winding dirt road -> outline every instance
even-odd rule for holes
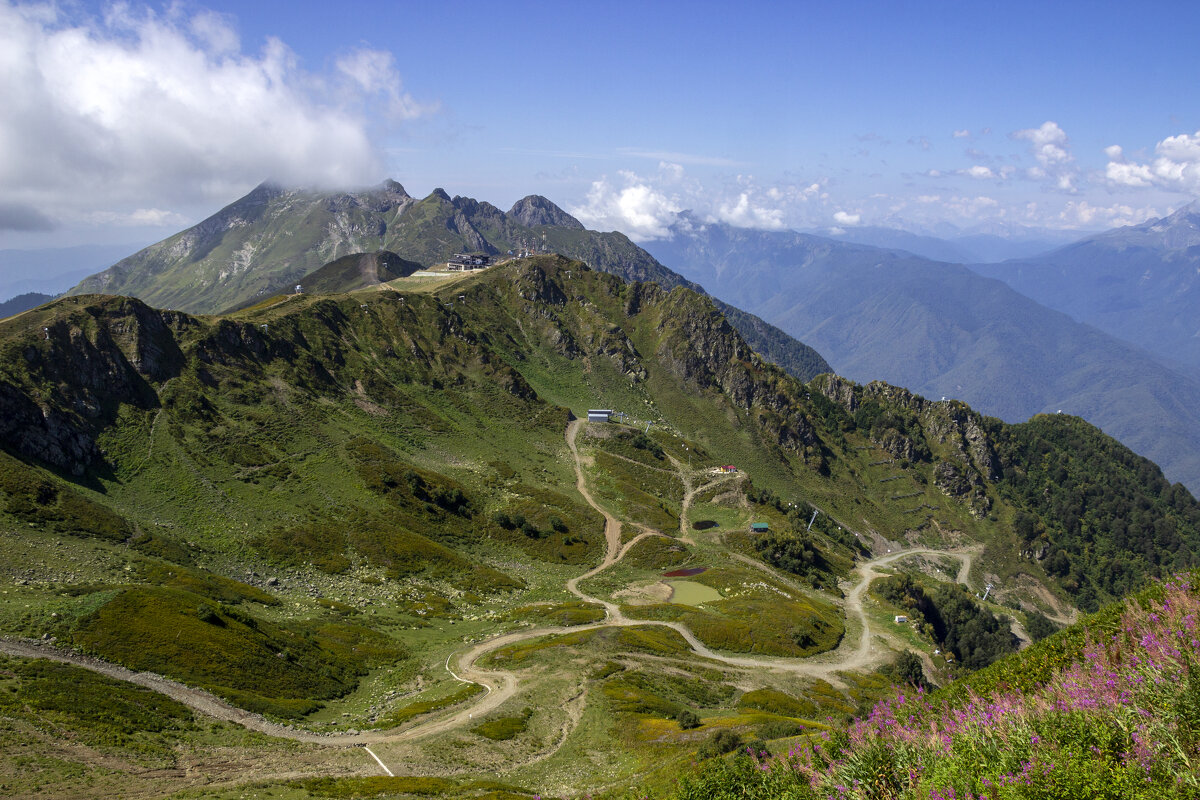
[[[396,741],[414,740],[459,728],[501,706],[518,692],[518,676],[505,670],[487,670],[474,666],[480,658],[503,647],[532,639],[609,627],[655,626],[671,628],[681,635],[696,655],[734,667],[775,670],[843,684],[835,673],[870,667],[886,658],[887,648],[874,644],[870,621],[863,606],[863,598],[872,580],[881,575],[874,569],[914,555],[952,556],[963,561],[957,580],[965,584],[977,550],[943,551],[921,548],[897,551],[862,563],[854,570],[860,578],[848,592],[843,606],[846,616],[856,615],[861,629],[856,643],[844,638],[836,650],[806,659],[743,657],[720,654],[707,647],[681,622],[628,619],[614,603],[587,595],[577,585],[620,561],[639,540],[664,534],[648,530],[621,546],[622,522],[594,499],[588,488],[584,470],[585,461],[575,442],[583,420],[574,420],[567,426],[566,442],[574,460],[578,491],[587,503],[604,517],[606,550],[600,565],[566,582],[566,589],[580,599],[603,606],[607,617],[601,622],[569,627],[541,627],[501,635],[476,644],[447,658],[446,668],[457,681],[484,686],[485,695],[438,717],[390,730],[322,734],[278,724],[234,706],[208,692],[150,673],[136,672],[111,663],[35,641],[0,638],[0,653],[27,658],[44,658],[78,666],[159,692],[204,714],[271,736],[332,746],[359,746]],[[693,496],[733,477],[720,478],[697,487],[685,466],[672,459],[685,490],[680,527],[681,539],[687,532],[687,514]],[[773,573],[769,567],[742,557],[747,562]]]

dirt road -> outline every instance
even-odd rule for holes
[[[843,610],[848,618],[856,615],[861,629],[856,642],[845,638],[835,651],[806,659],[727,656],[710,650],[681,622],[627,619],[615,603],[586,595],[577,585],[619,562],[639,540],[662,533],[646,530],[622,547],[622,522],[592,498],[583,469],[585,462],[575,442],[584,421],[576,420],[567,425],[566,442],[573,457],[578,490],[585,501],[605,518],[605,555],[598,566],[565,582],[565,588],[580,599],[603,606],[607,617],[602,622],[570,627],[540,627],[493,637],[447,658],[446,668],[455,679],[484,686],[484,695],[439,717],[391,730],[322,734],[278,724],[234,706],[208,692],[150,673],[134,672],[123,667],[38,642],[0,638],[0,652],[15,656],[47,659],[68,663],[157,691],[204,714],[272,736],[332,746],[352,746],[418,739],[463,727],[499,707],[519,690],[518,676],[508,671],[476,668],[478,659],[503,647],[538,638],[607,627],[660,626],[677,631],[697,656],[739,668],[776,670],[842,684],[836,673],[869,668],[887,657],[890,649],[873,641],[874,633],[862,602],[871,581],[880,575],[874,568],[914,555],[948,555],[963,560],[957,579],[965,584],[977,550],[944,551],[920,548],[886,554],[863,563],[854,570],[860,578],[847,592]],[[687,533],[687,513],[694,495],[735,477],[722,477],[695,488],[689,470],[672,458],[685,489],[679,534]],[[769,567],[742,557],[746,561],[771,572]],[[569,716],[578,721],[579,710]]]

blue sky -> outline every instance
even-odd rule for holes
[[[0,119],[0,248],[160,238],[202,218],[265,179],[326,186],[371,183],[393,176],[419,197],[437,187],[504,206],[529,193],[544,194],[595,228],[623,230],[640,239],[658,237],[678,210],[755,227],[827,228],[874,224],[945,233],[953,228],[1004,231],[1030,225],[1091,231],[1162,215],[1200,195],[1200,95],[1194,50],[1200,7],[1193,3],[606,3],[212,2],[43,4],[0,0],[0,93],[10,100]]]

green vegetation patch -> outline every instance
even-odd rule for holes
[[[803,698],[797,698],[775,689],[764,688],[745,692],[739,699],[737,704],[739,708],[758,710],[782,716],[804,718],[810,718],[817,714],[817,705],[810,700]]]
[[[663,626],[623,626],[618,628],[615,637],[615,642],[622,650],[644,652],[657,655],[671,656],[691,653],[691,648],[681,634],[673,629]]]
[[[1137,589],[1149,577],[1163,577],[1200,564],[1200,505],[1182,484],[1170,485],[1158,467],[1079,418],[1066,415],[1037,415],[1024,424],[1006,426],[998,432],[997,452],[1006,468],[1000,486],[1005,495],[1030,513],[1017,513],[1013,530],[1027,555],[1041,556],[1046,573],[1057,578],[1083,611],[1097,611],[1099,605]]]
[[[603,607],[596,604],[579,601],[561,603],[530,605],[518,607],[509,612],[507,616],[510,619],[565,626],[572,626],[599,622],[605,618],[605,611]]]
[[[454,706],[486,690],[482,685],[473,683],[461,684],[453,693],[443,697],[431,700],[413,702],[405,705],[389,713],[372,727],[381,728],[394,727],[422,715]]]
[[[192,711],[187,707],[151,690],[114,680],[77,667],[48,661],[0,658],[0,716],[23,720],[56,737],[136,758],[173,758],[173,743],[181,733],[195,729]]]
[[[597,485],[605,499],[615,503],[622,509],[624,517],[632,521],[663,532],[672,532],[678,530],[679,522],[676,509],[683,496],[682,485],[675,475],[655,470],[636,464],[602,451],[596,454]]]
[[[487,661],[494,664],[507,664],[518,665],[537,653],[553,648],[574,648],[592,642],[595,637],[601,633],[603,629],[594,629],[556,636],[547,636],[516,643],[496,650],[487,657]]]
[[[527,707],[520,716],[501,717],[488,720],[481,724],[470,729],[478,735],[494,741],[506,741],[514,738],[524,732],[527,728],[529,720],[533,714],[533,709]]]
[[[750,596],[727,598],[709,604],[703,609],[677,604],[662,604],[622,607],[623,613],[634,618],[682,622],[708,647],[735,652],[794,657],[804,657],[833,649],[839,644],[845,628],[835,608],[819,609],[805,601]]]
[[[73,535],[94,537],[119,542],[124,541],[132,536],[133,528],[127,520],[106,506],[90,499],[60,480],[45,476],[6,453],[0,452],[0,508],[17,519],[56,531]]]
[[[873,584],[872,590],[881,597],[896,606],[907,610],[916,622],[922,622],[925,631],[947,651],[954,653],[960,664],[972,671],[986,666],[999,657],[1016,649],[1016,643],[1006,623],[977,601],[969,591],[960,585],[940,583],[929,592],[908,573],[882,578]]]
[[[362,778],[315,778],[297,782],[292,785],[302,788],[317,797],[328,798],[368,798],[388,795],[397,796],[439,797],[460,790],[459,782],[446,778],[411,776],[392,777],[374,776]]]
[[[350,692],[370,665],[398,660],[407,656],[403,646],[376,632],[349,626],[327,626],[317,629],[300,626],[284,627],[180,589],[138,587],[127,589],[80,621],[70,635],[73,643],[104,658],[136,670],[155,672],[203,687],[249,709],[284,717],[294,717],[319,708],[319,701]]]
[[[676,719],[684,729],[698,727],[699,722],[692,708],[716,708],[728,706],[736,692],[735,687],[720,680],[710,680],[694,676],[684,676],[666,672],[628,670],[617,674],[604,682],[602,691],[614,712],[645,715],[663,719]]]
[[[662,445],[642,431],[634,428],[611,424],[605,431],[608,435],[601,437],[588,437],[588,444],[618,456],[650,466],[662,469],[671,469],[671,464],[667,459]]]
[[[586,505],[581,505],[564,494],[549,488],[534,486],[521,481],[505,486],[506,501],[502,509],[493,513],[490,518],[491,526],[490,533],[497,538],[514,544],[530,555],[541,560],[570,564],[588,563],[598,555],[603,539],[604,518]]]
[[[400,776],[394,777],[376,776],[361,778],[314,778],[294,782],[288,785],[307,791],[311,796],[322,798],[343,798],[350,800],[388,796],[393,797],[437,797],[470,798],[477,800],[525,800],[533,795],[523,788],[496,781],[460,781],[448,778],[425,776]]]
[[[343,573],[351,567],[350,551],[358,553],[370,563],[384,568],[392,579],[415,576],[446,580],[457,587],[485,593],[520,588],[521,582],[494,569],[471,561],[448,547],[406,528],[407,520],[394,513],[373,514],[359,513],[342,520],[320,520],[276,530],[256,541],[259,550],[277,562],[297,566],[309,564],[331,574]]]
[[[660,572],[676,568],[688,562],[693,556],[685,543],[663,536],[651,536],[641,540],[630,549],[622,560],[624,564],[637,568]]]
[[[245,601],[276,607],[280,602],[276,597],[253,586],[202,570],[191,569],[175,564],[165,564],[160,562],[144,561],[137,566],[137,576],[147,583],[191,592],[219,602],[235,604]]]

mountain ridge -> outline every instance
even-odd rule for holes
[[[80,283],[70,293],[111,293],[136,295],[149,303],[197,313],[213,313],[247,305],[302,283],[302,279],[335,259],[356,252],[391,251],[406,260],[428,266],[464,251],[500,255],[517,250],[558,252],[629,280],[658,282],[668,288],[680,286],[703,292],[702,288],[671,271],[622,234],[590,231],[548,199],[533,194],[516,202],[507,214],[489,203],[446,193],[440,187],[421,200],[411,198],[400,183],[390,180],[363,192],[311,192],[265,183],[197,225],[145,249]],[[745,312],[725,306],[732,320],[760,352],[804,379],[830,369],[819,353]]]

